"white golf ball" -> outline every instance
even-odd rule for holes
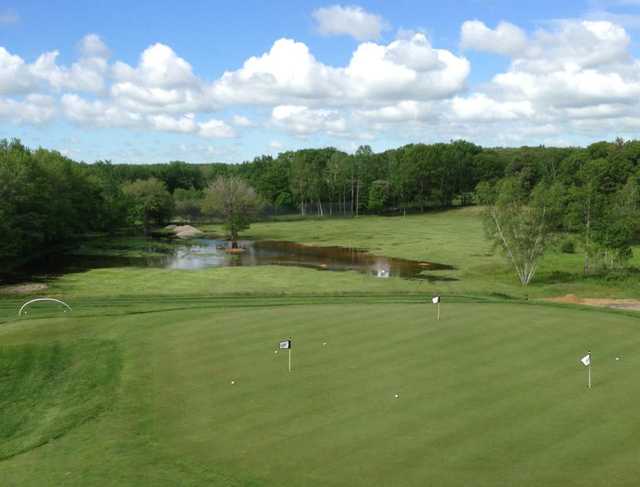
[[[323,346],[326,346],[328,344],[325,342],[323,342]]]
[[[235,383],[234,379],[233,381],[232,379],[231,384],[234,385]]]
[[[616,357],[616,361],[619,361],[620,359],[620,357]]]
[[[395,394],[395,398],[399,398],[399,394]]]
[[[278,354],[278,350],[276,350],[275,349],[274,354]]]

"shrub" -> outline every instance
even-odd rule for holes
[[[562,253],[570,254],[574,254],[575,252],[575,242],[571,239],[566,239],[560,244],[560,249]]]

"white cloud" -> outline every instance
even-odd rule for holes
[[[466,49],[487,51],[507,56],[511,63],[483,84],[469,89],[467,82],[471,64],[462,56],[433,46],[424,33],[406,32],[390,43],[364,42],[357,46],[345,64],[328,64],[316,59],[306,44],[288,39],[277,39],[266,52],[249,58],[237,69],[227,71],[217,78],[199,78],[190,63],[165,44],[153,44],[143,51],[135,65],[111,60],[109,49],[96,33],[85,36],[78,45],[77,58],[66,66],[59,63],[58,51],[45,52],[31,63],[0,46],[0,98],[0,119],[12,122],[42,124],[59,114],[78,126],[131,128],[142,131],[167,132],[214,139],[234,138],[241,127],[256,127],[256,121],[235,113],[249,113],[252,106],[270,113],[268,128],[303,138],[316,134],[352,140],[378,137],[390,140],[446,140],[458,137],[495,143],[542,143],[546,140],[571,140],[577,136],[602,137],[618,132],[631,133],[640,129],[640,61],[631,53],[631,38],[622,26],[607,21],[569,20],[552,22],[530,33],[504,21],[491,29],[478,20],[462,24],[460,45]],[[227,121],[214,113],[223,109],[232,113]]]
[[[449,118],[461,121],[492,121],[507,120],[529,121],[532,135],[536,126],[553,126],[556,131],[583,132],[587,126],[585,119],[615,119],[624,115],[633,107],[637,110],[640,93],[640,62],[632,57],[629,50],[630,37],[621,26],[605,21],[565,20],[552,23],[549,29],[539,29],[529,37],[513,25],[507,31],[519,33],[515,37],[519,40],[504,47],[499,47],[508,37],[504,24],[493,30],[476,21],[464,25],[462,31],[462,44],[471,48],[507,54],[512,58],[508,69],[494,75],[491,81],[483,87],[483,93],[474,93],[466,97],[453,97]]]
[[[365,110],[360,110],[356,112],[357,115],[369,121],[387,123],[401,123],[409,121],[414,121],[425,120],[433,116],[431,103],[418,102],[411,100],[405,100],[393,105],[385,106],[380,108]]]
[[[507,55],[520,52],[525,48],[527,41],[527,37],[524,31],[518,27],[507,22],[502,22],[493,30],[489,28],[482,22],[477,20],[463,22],[461,30],[461,47],[467,49],[472,49],[480,51],[484,51]]]
[[[236,134],[232,127],[231,127],[223,121],[219,120],[212,119],[208,121],[199,124],[199,129],[198,134],[203,137],[210,138],[231,138],[236,137]]]
[[[504,121],[528,118],[534,116],[535,111],[532,105],[529,101],[498,101],[480,93],[476,93],[468,97],[455,97],[451,102],[452,116],[457,119],[465,121]]]
[[[82,58],[97,58],[108,59],[110,56],[110,51],[106,45],[98,35],[93,33],[85,36],[81,41],[79,45],[79,48]]]
[[[87,34],[78,45],[78,60],[67,66],[58,64],[59,52],[45,52],[29,65],[20,57],[0,48],[0,95],[15,95],[50,92],[59,96],[63,115],[76,124],[98,127],[125,127],[199,135],[203,137],[236,137],[236,131],[226,122],[214,119],[198,123],[199,118],[226,107],[260,105],[272,109],[271,125],[297,135],[323,133],[331,136],[347,134],[347,119],[356,115],[361,119],[401,120],[403,116],[424,121],[429,103],[463,92],[470,67],[468,61],[445,50],[434,48],[423,33],[415,33],[385,45],[366,41],[357,47],[347,65],[333,66],[318,61],[304,43],[286,39],[278,39],[267,53],[246,60],[240,69],[227,72],[211,82],[196,76],[190,63],[175,53],[171,47],[156,42],[141,53],[138,64],[131,66],[120,61],[110,62],[110,51],[97,34]],[[230,123],[237,127],[255,126],[253,121],[244,116],[234,115]]]
[[[232,119],[233,124],[240,127],[252,127],[256,125],[248,118],[244,116],[238,115],[234,115]]]
[[[82,126],[115,127],[137,127],[143,125],[144,121],[144,117],[140,114],[127,111],[108,102],[100,100],[89,101],[82,98],[76,94],[64,94],[61,99],[62,110],[65,116],[70,120]]]
[[[305,106],[293,105],[281,105],[275,107],[272,112],[272,121],[275,125],[283,128],[287,131],[294,134],[304,136],[319,132],[324,132],[333,135],[337,135],[345,133],[347,129],[347,123],[337,110],[316,109],[311,109]]]
[[[133,67],[118,61],[112,66],[112,72],[115,82],[111,87],[111,95],[118,104],[129,110],[150,113],[172,113],[197,111],[213,107],[207,105],[203,90],[203,82],[195,76],[189,63],[178,55],[167,45],[157,43],[142,51],[138,66]]]
[[[16,94],[25,93],[34,88],[35,82],[29,67],[19,55],[12,54],[3,47],[0,47],[0,94]]]
[[[371,40],[378,40],[381,36],[382,32],[389,29],[389,25],[381,16],[367,12],[362,7],[356,6],[350,6],[333,5],[333,6],[320,8],[315,10],[312,15],[316,22],[316,28],[321,34],[329,36],[336,35],[348,35],[360,41]]]
[[[424,34],[415,34],[410,40],[395,40],[387,45],[368,43],[360,44],[346,67],[334,67],[318,62],[305,44],[286,39],[277,40],[268,53],[248,59],[240,70],[227,72],[211,87],[211,96],[219,104],[245,103],[275,105],[280,104],[321,104],[326,106],[363,105],[382,105],[406,99],[427,100],[445,98],[462,90],[470,69],[468,61],[446,50],[434,49]]]
[[[51,120],[55,114],[55,101],[51,96],[32,94],[27,96],[22,100],[6,99],[0,98],[0,120],[5,120],[17,123],[42,124]]]
[[[53,51],[41,55],[31,67],[31,71],[34,76],[39,79],[45,81],[57,90],[61,90],[66,89],[75,91],[100,92],[105,88],[104,77],[107,67],[107,63],[106,59],[96,57],[88,58],[84,58],[75,63],[69,68],[61,67],[56,64],[56,60],[59,55],[59,51]]]
[[[61,98],[63,111],[67,118],[76,123],[83,125],[103,127],[127,127],[141,129],[151,129],[157,131],[198,135],[207,138],[230,138],[236,136],[235,130],[223,121],[213,119],[203,122],[197,122],[195,113],[186,113],[176,117],[165,114],[145,114],[129,111],[115,104],[100,100],[88,101],[74,94],[66,94]]]
[[[134,68],[122,62],[116,62],[113,67],[113,74],[118,81],[127,82],[136,82],[142,85],[150,87],[167,88],[167,89],[184,86],[192,86],[198,83],[191,66],[186,60],[177,55],[168,45],[156,43],[143,51],[140,57],[139,65]]]
[[[91,34],[83,39],[80,46],[81,58],[69,67],[59,66],[56,61],[59,55],[58,51],[47,52],[39,56],[34,63],[28,64],[20,57],[7,51],[4,47],[0,47],[0,94],[16,94],[41,92],[49,88],[60,91],[65,90],[99,92],[104,89],[104,78],[107,68],[108,51],[98,36]]]
[[[193,114],[186,114],[178,118],[176,118],[163,114],[148,116],[147,119],[151,124],[152,127],[157,130],[169,132],[188,133],[192,133],[197,130],[198,126],[193,118],[195,118]]]

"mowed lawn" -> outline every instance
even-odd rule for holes
[[[297,267],[269,266],[210,268],[198,270],[184,270],[137,267],[107,268],[67,274],[47,281],[48,289],[36,293],[75,301],[82,299],[109,300],[132,297],[191,297],[336,296],[368,295],[385,296],[429,295],[474,296],[517,299],[539,299],[574,294],[580,297],[637,298],[640,294],[640,247],[636,248],[627,270],[614,272],[608,275],[583,275],[583,254],[579,247],[574,255],[559,252],[557,242],[548,249],[531,284],[526,287],[520,286],[515,273],[503,256],[492,248],[485,236],[478,207],[402,217],[386,217],[368,216],[355,219],[337,219],[269,222],[254,224],[245,234],[246,238],[277,240],[281,239],[316,245],[339,245],[363,248],[377,255],[438,262],[454,266],[453,270],[425,271],[426,279],[412,280],[395,277],[380,279],[353,271],[335,272]],[[140,255],[141,246],[149,244],[140,239],[118,239],[101,241],[83,247],[83,252],[112,255]],[[221,234],[220,226],[203,226],[210,233]],[[6,293],[0,285],[0,301],[4,301]]]
[[[93,308],[58,315],[55,308],[38,308],[26,319],[11,318],[7,307],[0,330],[0,363],[8,363],[21,350],[31,354],[25,365],[10,372],[0,369],[0,405],[40,403],[44,394],[24,384],[49,384],[46,396],[56,398],[19,422],[0,419],[0,443],[36,447],[0,460],[1,486],[125,485],[316,486],[633,486],[640,477],[640,421],[637,414],[640,401],[640,320],[632,315],[545,305],[443,303],[441,321],[435,321],[432,304],[326,304],[251,306],[252,300],[227,308],[194,307],[167,299],[165,312],[141,303],[135,309]],[[286,352],[274,353],[280,339],[293,337],[293,372],[288,374]],[[593,390],[586,389],[587,371],[577,360],[590,348],[593,352]],[[54,367],[47,347],[65,357],[64,366]],[[74,407],[75,416],[64,413]],[[69,386],[79,380],[83,387]]]

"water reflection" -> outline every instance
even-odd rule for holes
[[[306,267],[322,270],[335,271],[355,270],[381,278],[395,277],[417,278],[422,276],[423,271],[453,269],[449,266],[428,262],[423,262],[372,255],[364,250],[334,246],[330,247],[308,246],[290,242],[280,241],[241,241],[240,246],[245,250],[239,254],[229,254],[225,252],[228,243],[220,240],[206,239],[197,239],[188,246],[180,249],[171,256],[167,256],[166,267],[176,269],[199,269],[208,267],[274,265]]]
[[[213,267],[275,265],[303,267],[329,271],[343,271],[352,270],[380,278],[396,277],[433,280],[452,279],[431,274],[427,271],[454,269],[450,266],[428,262],[376,256],[360,249],[331,246],[333,247],[310,246],[284,241],[240,241],[243,252],[236,254],[227,253],[228,242],[221,240],[204,238],[183,242],[177,242],[169,249],[162,247],[162,253],[158,253],[159,249],[154,249],[151,241],[149,247],[154,254],[143,257],[131,257],[95,255],[51,255],[30,263],[19,270],[13,277],[34,279],[40,277],[47,277],[99,268],[116,267],[148,267],[190,270],[196,270]],[[8,280],[6,275],[3,280]]]

